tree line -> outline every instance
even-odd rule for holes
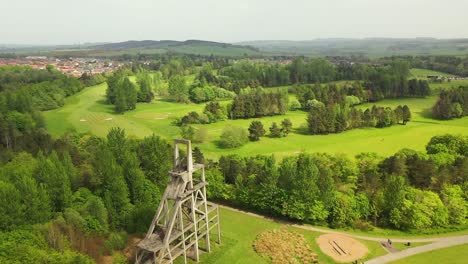
[[[346,130],[365,127],[375,127],[380,128],[387,127],[400,123],[404,125],[411,119],[411,113],[408,105],[398,106],[394,109],[387,107],[374,106],[363,111],[363,110],[352,107],[336,105],[332,105],[326,106],[318,102],[310,108],[307,118],[307,122],[310,134],[319,134],[340,133]]]
[[[196,78],[205,80],[209,83],[215,84],[237,93],[246,87],[267,87],[282,86],[294,84],[304,84],[323,83],[341,80],[358,80],[363,82],[361,89],[365,91],[365,100],[376,101],[386,98],[390,98],[416,96],[422,97],[430,94],[429,86],[426,80],[408,80],[410,76],[409,71],[409,64],[406,60],[400,59],[396,59],[384,64],[377,65],[358,63],[343,63],[333,64],[329,61],[324,59],[305,59],[298,57],[293,59],[291,63],[287,65],[268,62],[264,63],[260,62],[241,61],[225,67],[218,70],[217,76],[211,71],[201,70]]]
[[[448,90],[442,90],[436,103],[432,108],[432,114],[434,118],[445,120],[450,119],[456,118],[460,118],[468,115],[468,87],[461,87]]]
[[[244,89],[241,94],[236,95],[230,105],[223,106],[217,101],[210,101],[205,107],[203,113],[198,113],[194,111],[190,112],[186,115],[180,118],[176,119],[174,123],[179,126],[182,126],[190,124],[206,124],[213,123],[226,118],[235,119],[259,117],[277,115],[284,115],[288,109],[288,104],[289,98],[286,90],[270,91],[259,89]]]
[[[443,55],[435,56],[426,56],[406,56],[401,58],[406,60],[410,63],[412,67],[433,70],[460,76],[468,76],[468,57]]]
[[[334,227],[351,227],[369,230],[376,226],[406,230],[414,230],[443,229],[449,226],[462,226],[467,223],[468,210],[467,186],[468,181],[466,170],[468,163],[467,151],[468,140],[466,136],[445,135],[433,137],[426,147],[426,152],[404,149],[389,157],[384,158],[372,153],[361,153],[352,160],[341,154],[332,155],[323,153],[309,154],[305,153],[285,158],[278,163],[273,156],[240,157],[236,155],[222,156],[217,163],[212,163],[207,175],[209,196],[236,206],[253,210],[270,215],[279,216],[314,224],[324,224]]]
[[[235,97],[232,103],[228,108],[228,115],[231,119],[250,118],[285,114],[288,109],[288,104],[289,98],[286,90],[270,91],[259,89],[245,89]]]

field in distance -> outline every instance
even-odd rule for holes
[[[409,148],[417,150],[424,150],[425,146],[431,137],[445,133],[462,134],[468,134],[468,117],[446,121],[432,119],[430,109],[437,99],[436,95],[424,98],[411,98],[384,100],[375,105],[394,107],[398,105],[408,105],[412,112],[412,120],[406,126],[398,125],[383,129],[373,128],[355,129],[338,134],[320,135],[306,135],[306,120],[307,113],[302,111],[288,111],[286,115],[258,118],[263,123],[266,130],[271,126],[272,122],[280,123],[284,118],[289,118],[293,124],[293,132],[284,138],[277,138],[263,137],[258,142],[251,142],[237,149],[223,149],[217,146],[217,141],[223,129],[227,125],[239,126],[247,129],[249,125],[254,119],[228,120],[206,125],[193,125],[196,129],[207,128],[207,141],[198,145],[208,158],[217,158],[222,155],[237,153],[241,155],[274,154],[279,158],[304,151],[313,152],[343,153],[353,156],[362,152],[375,152],[383,156],[390,155],[403,148]],[[115,114],[112,105],[105,104],[105,96],[106,84],[86,88],[81,92],[66,99],[65,107],[45,112],[47,128],[53,135],[59,136],[69,129],[74,128],[80,132],[90,132],[99,136],[105,136],[111,127],[123,127],[128,135],[140,138],[154,133],[168,139],[180,137],[180,128],[172,124],[176,117],[180,117],[191,111],[203,112],[204,104],[186,104],[176,103],[160,98],[155,99],[152,103],[139,103],[136,109],[122,114]],[[468,81],[457,81],[452,83],[431,84],[431,89],[446,88],[463,84],[468,85]],[[362,104],[360,108],[372,107],[372,104]]]

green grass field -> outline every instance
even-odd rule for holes
[[[249,125],[254,119],[236,120],[229,120],[207,125],[193,125],[197,128],[206,128],[208,132],[208,142],[197,144],[208,158],[216,158],[222,155],[236,153],[242,155],[273,154],[279,158],[304,151],[311,152],[345,153],[351,157],[361,152],[375,152],[381,155],[390,155],[403,148],[410,148],[418,150],[424,150],[425,146],[431,137],[445,133],[468,134],[468,118],[445,121],[430,119],[430,109],[436,100],[436,96],[424,98],[412,98],[393,100],[385,100],[377,103],[377,105],[394,107],[401,104],[408,104],[412,112],[412,121],[405,126],[399,125],[383,129],[373,128],[357,129],[338,134],[322,135],[308,135],[304,133],[306,126],[306,113],[302,111],[290,111],[284,116],[265,117],[260,119],[268,132],[272,122],[280,122],[285,118],[289,118],[293,124],[293,133],[284,138],[275,138],[263,137],[257,142],[250,142],[238,149],[220,149],[216,143],[223,129],[227,125],[239,126],[247,129]],[[65,106],[61,108],[45,112],[46,124],[49,131],[54,135],[59,136],[67,130],[74,128],[80,132],[89,132],[101,136],[105,136],[110,128],[118,126],[124,128],[129,136],[141,138],[154,133],[168,139],[180,137],[180,129],[171,123],[177,117],[181,117],[191,111],[202,111],[204,104],[183,104],[171,102],[160,98],[155,100],[151,103],[139,103],[136,109],[121,115],[114,113],[113,106],[105,103],[105,95],[106,85],[102,84],[93,87],[89,87],[77,94],[67,98]],[[363,108],[372,106],[370,104],[358,106]],[[431,84],[432,88],[436,89],[439,85]]]
[[[461,245],[432,251],[424,253],[419,254],[406,258],[396,261],[390,263],[394,264],[415,264],[438,263],[463,264],[467,263],[468,255],[468,244]]]
[[[257,236],[259,234],[266,230],[284,228],[302,234],[306,238],[314,253],[318,254],[319,258],[319,263],[335,263],[331,258],[321,252],[315,240],[321,233],[305,230],[284,225],[280,223],[265,219],[252,216],[226,209],[220,207],[220,212],[222,239],[221,246],[213,242],[212,253],[201,255],[201,263],[205,263],[209,264],[216,263],[230,263],[255,264],[268,263],[270,262],[255,252],[253,248],[253,243]],[[359,240],[369,248],[369,253],[365,259],[373,258],[387,253],[378,242],[370,241],[365,241]],[[182,259],[178,259],[178,263],[183,263]]]
[[[438,71],[429,70],[427,69],[413,68],[409,70],[412,77],[420,79],[427,79],[427,76],[430,75],[437,75],[446,77],[453,76],[455,76],[454,75]]]
[[[406,243],[393,242],[392,245],[392,247],[398,249],[399,251],[407,249],[414,247],[420,246],[428,244],[429,243],[422,242],[414,243],[416,242],[411,243],[410,246],[405,245]]]

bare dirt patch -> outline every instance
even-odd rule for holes
[[[273,264],[280,264],[317,263],[317,255],[312,252],[312,250],[305,239],[302,235],[294,232],[283,229],[275,229],[266,231],[258,235],[254,243],[254,247],[255,251],[262,255],[271,259]]]
[[[127,260],[131,261],[135,259],[136,249],[136,245],[143,239],[138,236],[130,236],[128,240],[127,246],[123,251],[124,256],[128,259]]]
[[[369,251],[365,245],[358,241],[350,237],[342,235],[336,234],[326,234],[318,237],[316,241],[323,253],[328,255],[338,262],[351,262],[356,260],[361,259],[366,256]]]

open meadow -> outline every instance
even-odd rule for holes
[[[289,118],[292,122],[294,131],[284,138],[278,138],[262,137],[258,142],[250,142],[238,149],[223,149],[218,146],[217,142],[223,129],[227,125],[239,126],[247,129],[253,119],[228,120],[206,125],[192,125],[198,129],[205,128],[207,132],[207,141],[198,145],[208,158],[217,158],[222,155],[237,153],[241,155],[275,154],[278,158],[300,152],[317,152],[342,153],[352,156],[362,152],[375,152],[383,156],[392,154],[403,148],[411,148],[417,150],[424,150],[425,146],[431,137],[445,133],[462,134],[468,134],[468,117],[446,121],[432,119],[430,109],[437,99],[436,95],[424,98],[391,99],[380,101],[376,105],[393,107],[406,104],[410,107],[412,114],[412,120],[406,125],[397,125],[387,128],[367,128],[350,130],[339,134],[319,135],[307,135],[306,119],[307,113],[302,111],[288,111],[286,115],[259,118],[267,131],[273,122],[280,123],[282,119]],[[113,106],[105,103],[105,96],[106,84],[100,84],[86,89],[66,99],[65,107],[45,112],[47,128],[53,135],[59,136],[69,129],[75,129],[80,132],[90,132],[99,136],[105,136],[110,128],[115,127],[124,128],[129,136],[140,138],[154,133],[168,139],[180,137],[180,129],[172,123],[176,117],[181,117],[191,111],[203,112],[204,104],[185,104],[172,102],[158,97],[151,103],[139,103],[135,110],[129,111],[123,114],[115,114]],[[454,83],[430,84],[433,90],[464,84],[468,84],[468,81],[458,81]],[[371,107],[373,104],[364,104],[357,107],[364,108]]]

